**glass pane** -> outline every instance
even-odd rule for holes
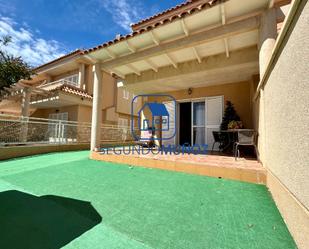
[[[198,144],[205,144],[205,128],[203,127],[194,127],[193,130],[193,145]]]
[[[204,126],[205,124],[205,102],[194,102],[193,105],[193,125],[196,126]]]

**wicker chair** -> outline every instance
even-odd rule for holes
[[[234,151],[235,161],[240,156],[239,147],[240,146],[253,146],[255,149],[256,155],[258,155],[255,141],[256,139],[256,133],[254,130],[246,129],[243,130],[239,130],[238,133],[238,140],[234,145]]]

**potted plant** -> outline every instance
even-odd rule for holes
[[[231,101],[226,101],[226,107],[224,113],[223,119],[221,124],[220,127],[221,130],[234,129],[238,129],[243,128],[242,121],[241,123],[240,118],[236,112],[236,111],[233,104],[232,105]],[[235,128],[235,127],[239,127],[240,128]]]
[[[242,129],[243,127],[242,121],[237,121],[234,120],[230,121],[228,125],[228,129]]]

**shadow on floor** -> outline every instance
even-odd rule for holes
[[[51,195],[38,197],[30,194],[13,190],[0,192],[0,249],[57,249],[62,247],[96,225],[101,222],[102,218],[99,214],[89,202],[56,196]]]

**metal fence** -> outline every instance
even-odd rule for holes
[[[24,144],[61,144],[84,143],[90,143],[91,131],[91,123],[86,123],[53,119],[47,119],[27,117],[0,114],[0,146]],[[101,127],[101,143],[122,143],[130,141],[133,141],[130,127],[114,125],[102,124]]]

